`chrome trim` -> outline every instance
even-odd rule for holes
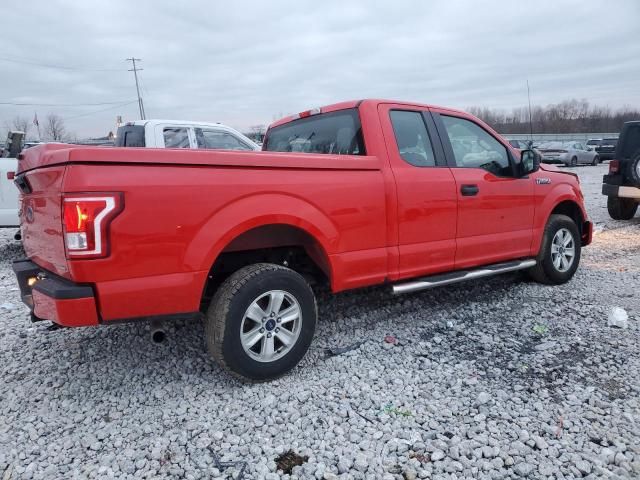
[[[521,261],[516,264],[510,264],[500,268],[490,269],[484,267],[474,270],[459,271],[459,276],[448,278],[441,280],[427,280],[430,278],[436,278],[441,275],[436,275],[432,277],[425,277],[424,279],[393,285],[392,288],[393,294],[399,294],[412,292],[465,281],[525,269],[535,266],[537,262],[533,259],[529,259]]]

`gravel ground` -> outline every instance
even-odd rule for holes
[[[640,218],[620,223],[608,218],[599,183],[607,166],[578,168],[590,213],[598,228],[593,245],[584,251],[581,267],[571,283],[558,287],[546,287],[529,282],[517,274],[395,298],[380,288],[332,296],[320,295],[320,323],[312,349],[299,368],[285,378],[267,384],[245,385],[226,376],[205,354],[202,327],[198,322],[177,322],[169,329],[169,341],[162,345],[151,344],[146,324],[50,331],[45,324],[31,324],[19,298],[10,265],[21,253],[11,231],[0,231],[0,370],[3,383],[0,393],[0,478],[265,478],[384,479],[445,478],[640,478],[640,374],[638,289],[640,285]],[[616,305],[628,311],[630,325],[625,330],[606,326],[609,310]],[[276,462],[279,456],[291,449],[293,462]],[[398,344],[384,343],[385,334],[397,338]],[[279,470],[297,461],[290,475]]]

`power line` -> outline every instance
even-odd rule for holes
[[[64,121],[84,116],[94,115],[93,114],[118,108],[135,103],[137,103],[137,100],[133,100],[131,101],[112,106],[102,109],[90,112],[88,112],[68,117],[63,117]]]
[[[145,115],[143,103],[140,93],[138,78],[137,72],[142,70],[144,70],[136,67],[136,61],[141,62],[142,60],[138,58],[133,57],[125,59],[130,62],[131,60],[133,68],[127,71],[133,71],[134,73],[137,94],[138,98],[139,110],[142,121],[145,119]]]
[[[106,69],[94,68],[78,66],[67,66],[50,64],[42,63],[34,61],[26,60],[4,57],[0,57],[0,60],[10,62],[21,64],[36,66],[47,68],[66,70],[75,71],[86,71],[105,72],[126,71],[123,69]]]
[[[115,102],[111,102],[89,103],[65,104],[35,103],[29,103],[7,102],[0,102],[0,105],[23,106],[40,106],[63,107],[76,107],[91,106],[112,105],[121,104],[125,102],[125,101],[119,101]],[[131,101],[126,101],[127,102],[131,103]]]

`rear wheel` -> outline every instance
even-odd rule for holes
[[[571,158],[570,162],[570,166],[573,167],[577,166],[577,156],[576,158],[575,156]]]
[[[597,166],[600,162],[599,156],[597,155],[595,155],[593,159],[592,164],[593,166]]]
[[[529,270],[530,277],[539,282],[546,284],[561,284],[570,280],[573,276],[579,265],[581,251],[580,234],[576,223],[566,215],[555,214],[550,216],[544,231],[541,247],[537,259],[537,264]]]
[[[638,208],[638,202],[633,199],[608,196],[607,207],[610,217],[615,220],[628,220],[633,218]]]
[[[310,287],[303,277],[293,270],[274,264],[256,264],[242,268],[230,276],[218,289],[207,312],[205,323],[205,337],[209,352],[220,365],[234,375],[252,381],[264,381],[280,377],[295,367],[307,352],[314,334],[317,312],[315,297]]]

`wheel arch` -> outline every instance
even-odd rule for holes
[[[226,269],[245,266],[250,261],[260,262],[285,263],[290,256],[303,263],[303,269],[315,270],[310,274],[318,274],[331,284],[333,280],[334,267],[330,255],[336,251],[339,238],[338,231],[331,219],[315,206],[301,198],[284,194],[264,194],[243,198],[226,205],[213,215],[200,230],[185,255],[186,261],[200,271],[209,271],[203,289],[203,299],[206,295],[207,288],[211,287],[213,276],[222,259],[226,261]],[[230,256],[235,258],[229,262]]]

